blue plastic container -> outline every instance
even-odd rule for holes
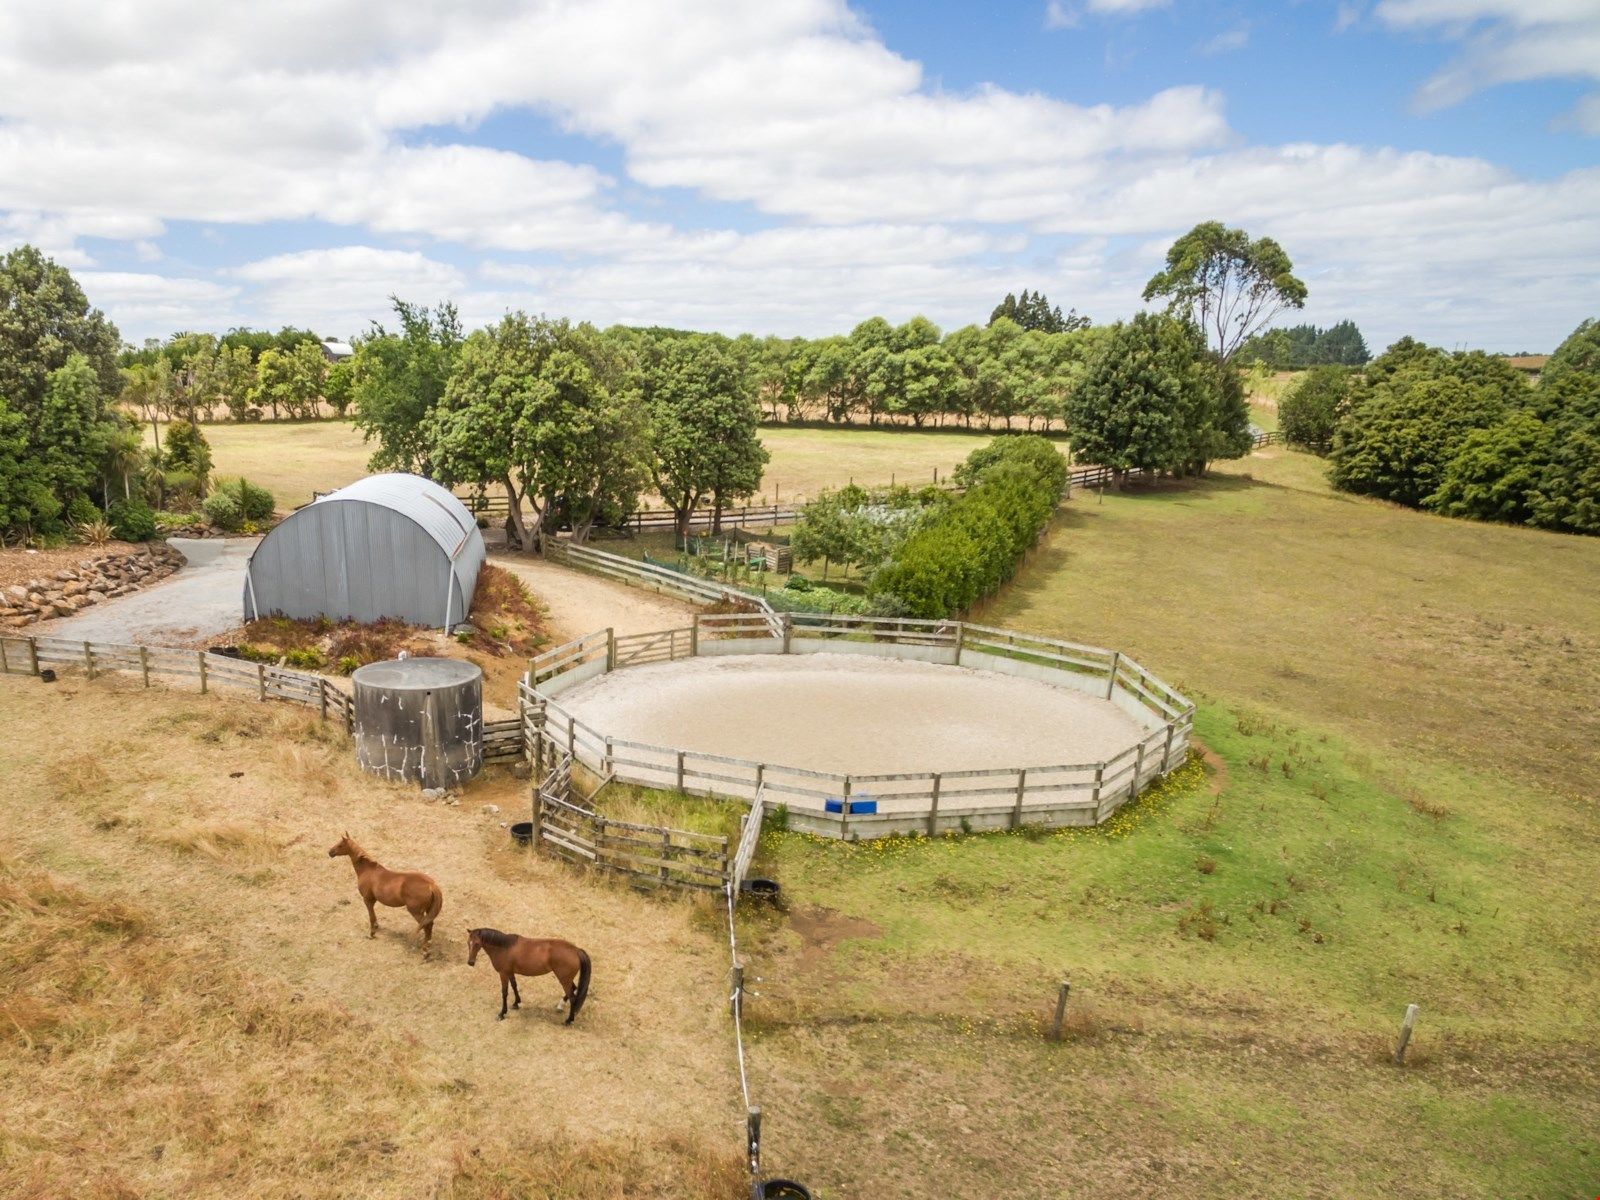
[[[850,800],[849,815],[873,815],[877,813],[877,800]],[[825,808],[826,813],[844,814],[843,801],[839,799],[826,799]]]

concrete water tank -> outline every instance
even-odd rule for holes
[[[478,773],[482,765],[482,671],[474,664],[449,658],[414,657],[368,664],[353,672],[357,758],[363,768],[393,780],[417,780],[423,788],[462,785]]]

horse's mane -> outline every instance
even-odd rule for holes
[[[484,944],[499,947],[509,946],[516,939],[517,935],[509,934],[490,928],[481,928],[475,931],[480,941]]]

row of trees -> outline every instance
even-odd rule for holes
[[[348,361],[330,364],[319,341],[308,331],[286,329],[277,335],[238,329],[220,339],[206,333],[185,333],[122,356],[126,384],[123,402],[136,408],[146,420],[211,420],[223,413],[238,421],[259,420],[270,413],[272,418],[307,419],[320,415],[324,401],[342,418],[350,405],[352,369]]]
[[[1361,366],[1368,362],[1371,356],[1364,338],[1353,321],[1344,320],[1326,328],[1305,324],[1268,330],[1251,338],[1240,347],[1237,358],[1244,364],[1258,363],[1272,370],[1299,370],[1330,364]]]
[[[1406,337],[1393,345],[1360,375],[1332,365],[1309,371],[1284,397],[1279,410],[1287,439],[1328,455],[1330,480],[1341,489],[1452,515],[1600,535],[1600,322],[1587,320],[1556,350],[1536,385],[1501,358],[1478,352],[1448,353]]]
[[[420,472],[450,486],[501,487],[511,500],[507,532],[512,544],[533,549],[544,531],[567,524],[581,542],[596,522],[612,522],[633,511],[643,490],[652,489],[673,509],[684,534],[694,509],[708,503],[719,508],[755,494],[768,456],[757,435],[760,414],[747,361],[733,341],[719,335],[619,328],[604,330],[515,313],[464,337],[454,307],[425,308],[396,301],[399,329],[378,328],[360,341],[351,369],[357,424],[376,445],[372,468]]]

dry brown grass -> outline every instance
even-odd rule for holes
[[[46,685],[5,677],[0,697],[0,978],[0,1195],[31,1198],[153,1196],[572,1197],[740,1196],[739,1126],[718,942],[686,906],[657,903],[514,850],[484,801],[512,816],[525,788],[493,772],[450,809],[359,774],[344,739],[304,710],[225,697],[146,692],[114,679]],[[493,975],[468,971],[454,933],[459,921],[575,938],[595,956],[591,1001],[573,1028],[560,1027],[550,991],[530,981],[525,1009],[499,1024]],[[349,865],[324,853],[345,827],[388,865],[424,867],[446,887],[435,960],[422,962],[406,917],[380,909],[381,936],[369,941]]]
[[[548,641],[545,609],[515,574],[493,563],[485,563],[480,570],[469,612],[469,620],[477,630],[470,644],[476,648],[495,655],[511,654],[526,657]]]

